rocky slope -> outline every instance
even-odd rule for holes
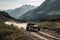
[[[3,11],[0,11],[0,21],[4,21],[11,20],[16,20],[14,18],[10,16],[7,12]]]
[[[51,20],[60,18],[60,5],[59,7],[60,3],[60,0],[46,0],[42,5],[35,9],[28,12],[20,17],[20,20],[32,21],[36,21],[47,20]]]

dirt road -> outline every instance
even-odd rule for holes
[[[26,31],[26,29],[27,23],[19,23],[11,21],[8,21],[4,23],[8,25],[14,24],[13,25],[19,28],[23,27],[25,29],[23,30],[25,34],[31,36],[32,39],[35,40],[60,40],[60,38],[56,37],[46,33],[41,31],[37,32],[30,32]]]

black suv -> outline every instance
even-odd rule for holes
[[[40,29],[39,25],[38,25],[34,23],[28,23],[26,29],[28,31],[32,29],[38,29],[36,30],[40,31]]]

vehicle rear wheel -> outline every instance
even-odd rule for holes
[[[29,27],[26,27],[26,31],[29,31]]]
[[[40,31],[40,28],[38,28],[38,31]]]

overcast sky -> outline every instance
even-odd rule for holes
[[[13,9],[21,6],[27,4],[27,5],[31,5],[38,6],[44,2],[46,0],[0,0],[0,10],[2,10]]]

